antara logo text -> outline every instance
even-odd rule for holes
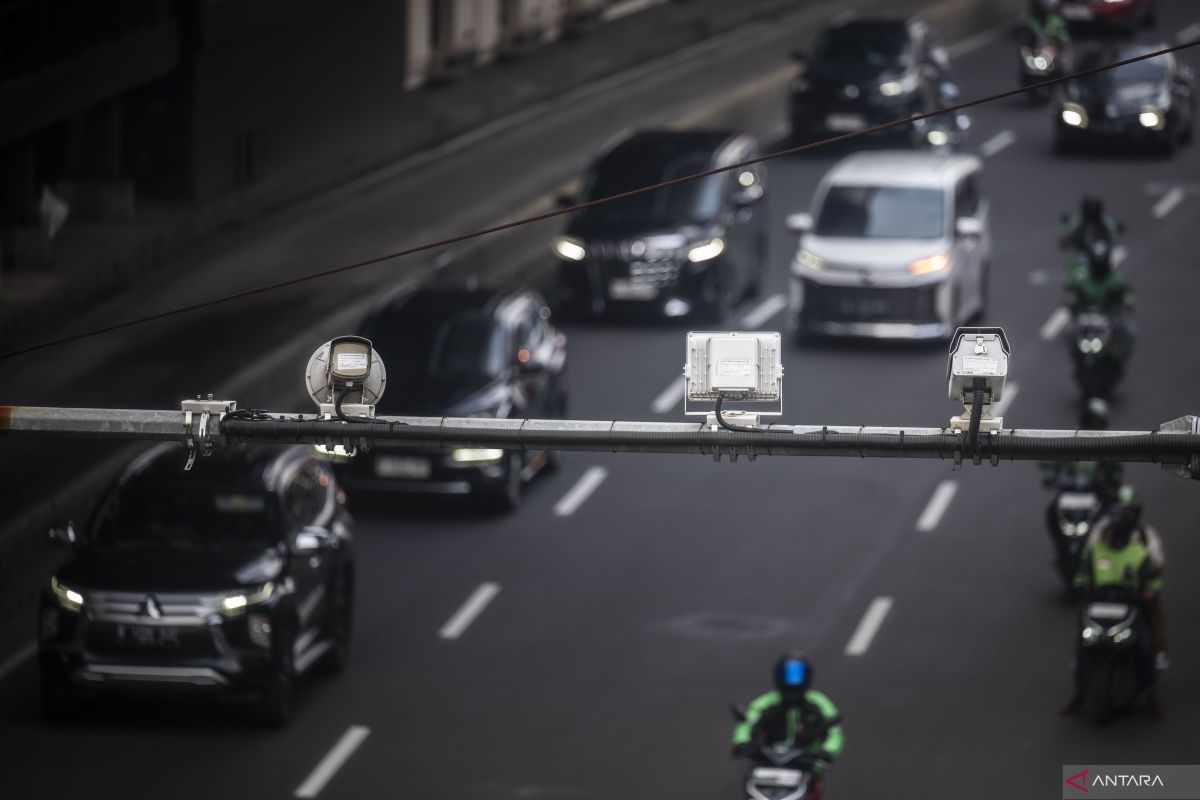
[[[1103,773],[1094,775],[1089,782],[1087,776],[1089,771],[1085,770],[1066,779],[1066,783],[1072,787],[1084,793],[1089,793],[1089,788],[1104,788],[1117,787],[1121,788],[1138,787],[1164,787],[1164,782],[1159,774],[1141,774]]]

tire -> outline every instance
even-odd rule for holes
[[[324,657],[321,666],[324,673],[330,675],[338,675],[344,672],[349,663],[350,649],[353,627],[353,607],[354,587],[352,573],[348,568],[338,580],[334,595],[334,601],[330,607],[330,618],[328,622],[328,632],[331,648]]]
[[[1111,660],[1105,659],[1102,663],[1091,665],[1087,676],[1084,696],[1088,711],[1093,721],[1098,725],[1104,725],[1111,719],[1113,714],[1111,688],[1113,673],[1113,666]]]
[[[295,688],[294,641],[292,632],[286,629],[276,643],[277,651],[274,670],[262,692],[259,701],[253,709],[253,717],[259,724],[270,727],[282,727],[287,723],[291,715],[293,705]]]
[[[769,249],[766,234],[760,233],[756,241],[756,262],[753,269],[753,275],[743,294],[744,299],[758,298],[762,293],[767,266]]]
[[[1180,139],[1176,131],[1172,126],[1168,124],[1164,133],[1164,139],[1160,146],[1160,152],[1164,157],[1169,158],[1174,157],[1177,151]]]
[[[488,505],[500,512],[511,512],[517,509],[520,505],[523,486],[523,480],[521,475],[523,468],[521,452],[514,451],[508,454],[508,467],[503,484],[501,486],[489,489],[487,496]]]

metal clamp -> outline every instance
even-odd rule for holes
[[[214,446],[209,433],[209,420],[214,413],[219,421],[228,413],[237,409],[236,401],[215,401],[212,394],[208,394],[205,400],[199,396],[194,400],[185,400],[180,403],[184,416],[186,458],[184,470],[189,471],[193,468],[197,454],[197,437],[200,445],[199,452],[201,456],[209,456]],[[200,414],[198,429],[194,437],[193,433],[193,421],[195,412]]]

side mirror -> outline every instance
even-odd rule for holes
[[[301,553],[307,553],[317,551],[326,547],[331,540],[331,534],[325,529],[314,526],[307,526],[295,536],[295,551]]]
[[[811,214],[804,212],[789,214],[785,220],[786,227],[790,230],[799,233],[805,233],[811,230],[813,226],[813,218]]]
[[[576,196],[567,194],[557,195],[556,201],[557,207],[561,209],[564,208],[569,208],[578,204],[578,199]]]
[[[744,705],[738,704],[730,704],[730,712],[736,721],[743,722],[746,720],[746,709]]]
[[[66,547],[70,548],[76,546],[78,539],[73,523],[69,521],[64,524],[51,527],[48,532],[49,541],[56,546]]]
[[[982,221],[975,217],[961,217],[956,220],[956,231],[959,236],[968,237],[980,237],[984,232],[984,226]]]

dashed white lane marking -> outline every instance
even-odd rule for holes
[[[652,404],[653,413],[664,414],[670,411],[684,399],[685,383],[682,375],[677,378],[656,397]]]
[[[787,306],[787,298],[782,294],[777,294],[767,298],[743,317],[741,322],[744,329],[755,329],[760,327],[776,314]]]
[[[1012,130],[1002,130],[986,141],[980,147],[980,153],[985,157],[989,158],[994,156],[1017,141],[1017,136]]]
[[[890,597],[882,596],[874,599],[868,608],[848,643],[845,650],[846,655],[857,657],[865,654],[892,607],[894,600]]]
[[[1067,308],[1060,306],[1054,311],[1040,329],[1039,334],[1040,338],[1044,341],[1051,341],[1057,338],[1063,329],[1070,320],[1070,313]]]
[[[20,667],[25,661],[33,657],[37,650],[36,642],[29,642],[18,650],[6,660],[0,663],[0,681],[3,681],[10,674]]]
[[[1032,286],[1043,286],[1049,283],[1050,278],[1048,273],[1044,270],[1032,270],[1029,275],[1029,281]]]
[[[1200,22],[1196,22],[1187,26],[1179,31],[1176,36],[1177,42],[1184,43],[1192,41],[1200,38]]]
[[[356,725],[350,727],[319,763],[295,792],[294,796],[298,798],[315,798],[343,765],[354,753],[371,732],[367,726]]]
[[[936,528],[949,506],[958,490],[958,483],[953,480],[944,480],[938,485],[922,513],[918,519],[916,525],[917,530],[921,532],[931,532]]]
[[[1008,380],[1004,386],[1004,394],[1000,401],[994,404],[991,412],[994,417],[1001,417],[1011,407],[1019,392],[1020,388],[1018,383]]]
[[[497,583],[485,582],[478,587],[456,613],[442,628],[439,633],[440,638],[453,640],[459,638],[472,623],[482,612],[500,591],[500,587]]]
[[[1154,205],[1152,210],[1153,216],[1157,219],[1162,219],[1172,212],[1185,198],[1185,193],[1183,189],[1179,187],[1175,187],[1170,190]]]
[[[594,466],[587,469],[576,484],[561,498],[554,508],[555,515],[563,517],[572,515],[591,496],[607,477],[608,471],[605,467]]]

